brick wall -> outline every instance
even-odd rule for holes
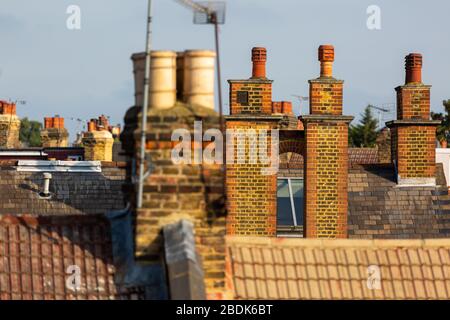
[[[435,150],[436,128],[433,126],[415,126],[400,126],[392,129],[393,131],[393,144],[394,148],[393,152],[397,161],[397,166],[398,176],[402,178],[414,178],[418,177],[427,178],[434,178],[436,173],[435,156]]]
[[[343,97],[343,81],[340,81],[332,79],[322,79],[318,80],[310,80],[310,114],[325,114],[342,115]]]
[[[306,186],[305,190],[306,196],[305,206],[306,218],[306,237],[331,238],[346,238],[347,211],[347,182],[348,156],[347,145],[344,141],[348,134],[348,124],[345,122],[329,122],[327,123],[308,123],[306,131]]]
[[[430,90],[431,86],[423,85],[417,85],[401,86],[396,88],[397,96],[397,119],[420,119],[429,120],[430,116]]]
[[[227,164],[226,176],[227,194],[227,208],[228,212],[227,221],[227,234],[261,236],[276,236],[276,200],[277,176],[263,174],[264,168],[268,168],[271,164],[264,164],[258,159],[255,163],[251,164],[249,155],[250,145],[256,148],[257,153],[262,146],[256,141],[252,141],[247,138],[244,144],[234,143],[234,154],[237,155],[239,151],[245,154],[245,163],[241,164],[237,163]],[[256,119],[244,119],[240,121],[227,121],[227,130],[240,130],[245,134],[250,130],[254,130],[258,135],[262,130],[269,131],[274,128],[276,122],[266,122]],[[267,152],[270,156],[270,142],[269,140]]]
[[[379,161],[379,163],[392,163],[391,148],[391,133],[389,129],[385,127],[378,134],[376,141],[376,145]]]
[[[247,80],[239,81],[241,80],[229,80],[230,86],[230,111],[231,115],[244,113],[249,114],[272,114],[272,81],[265,79],[253,79],[251,82]]]

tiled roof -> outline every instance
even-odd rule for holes
[[[227,237],[227,283],[234,299],[450,299],[450,239],[420,240],[333,240]],[[375,272],[369,279],[369,272],[379,271],[381,289],[376,289],[376,282],[370,281],[379,273]]]
[[[2,215],[0,219],[0,300],[60,299],[98,299],[139,298],[143,293],[138,290],[133,295],[130,290],[117,287],[114,282],[114,268],[112,260],[111,241],[109,223],[102,215],[78,216],[67,216],[39,217]],[[80,285],[77,289],[69,279],[77,270],[69,266],[78,266],[80,273]]]
[[[350,164],[375,164],[379,163],[378,154],[378,150],[375,148],[349,148],[348,150],[349,160]],[[280,156],[280,169],[299,169],[303,170],[304,162],[303,156],[299,154],[295,153],[281,153]]]
[[[379,162],[378,153],[378,149],[374,148],[349,148],[348,150],[349,158],[349,162],[353,164],[374,164]]]

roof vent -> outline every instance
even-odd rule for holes
[[[43,192],[42,190],[39,194],[40,197],[44,199],[48,199],[51,198],[51,194],[49,190],[50,182],[50,181],[52,177],[51,173],[46,172],[44,173],[43,174],[44,181]]]

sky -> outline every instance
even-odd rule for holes
[[[293,95],[308,96],[308,80],[318,77],[317,47],[322,44],[333,44],[335,48],[334,77],[344,80],[344,114],[358,116],[368,103],[395,110],[395,87],[404,83],[404,56],[411,52],[422,52],[424,59],[423,82],[432,85],[432,111],[442,111],[442,100],[450,98],[449,76],[450,72],[450,25],[448,21],[450,2],[446,0],[340,0],[227,0],[226,22],[220,29],[221,60],[224,98],[224,112],[228,114],[228,79],[248,78],[251,74],[250,50],[255,46],[265,46],[268,52],[267,75],[273,81],[273,100],[293,101],[296,114],[300,114],[300,104]],[[74,140],[76,131],[83,128],[76,118],[85,120],[104,114],[110,116],[111,124],[122,123],[125,112],[134,103],[134,90],[131,54],[145,50],[147,0],[42,0],[38,1],[20,0],[0,0],[0,99],[26,101],[26,105],[18,105],[18,116],[43,121],[43,117],[58,114],[66,119],[66,126],[71,133],[70,141]],[[153,0],[153,49],[161,50],[214,49],[213,27],[209,25],[193,25],[193,13],[173,0]],[[81,30],[69,30],[65,24],[70,15],[66,12],[69,5],[77,5],[81,10]],[[381,29],[372,31],[366,26],[369,15],[366,10],[371,4],[380,7]],[[385,115],[383,120],[393,119],[393,113]],[[303,103],[301,113],[307,112],[307,104]]]

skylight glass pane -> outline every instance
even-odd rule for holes
[[[281,225],[286,226],[293,225],[292,210],[290,200],[288,184],[288,179],[278,179],[277,184],[277,225]]]
[[[304,200],[304,180],[302,179],[291,179],[291,185],[294,198],[294,203],[296,214],[297,224],[299,225],[303,225]]]

